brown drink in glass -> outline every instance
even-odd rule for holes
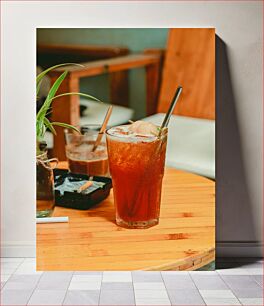
[[[112,179],[116,212],[116,221],[118,225],[128,228],[147,228],[158,224],[159,220],[161,193],[162,182],[164,171],[165,158],[167,138],[167,132],[159,137],[152,135],[139,135],[128,132],[128,126],[121,126],[112,128],[107,131],[107,144],[109,160],[109,166]]]
[[[94,146],[99,130],[100,126],[87,126],[81,129],[82,133],[81,135],[75,133],[65,129],[66,147],[66,154],[69,164],[69,170],[73,173],[85,174],[91,176],[108,176],[108,161],[107,150],[106,146],[105,139],[103,139],[98,147],[93,151]]]

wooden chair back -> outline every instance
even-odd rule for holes
[[[181,85],[183,89],[182,95],[174,111],[174,114],[207,119],[215,119],[215,28],[177,28],[169,30],[169,34],[162,74],[162,78],[159,96],[157,112],[166,112],[173,97],[177,86]]]
[[[59,89],[58,93],[79,91],[79,82],[82,77],[86,77],[109,73],[111,86],[111,101],[115,101],[115,104],[128,105],[128,70],[141,67],[145,67],[146,73],[146,114],[150,115],[156,112],[166,112],[168,108],[177,86],[181,85],[183,89],[182,95],[175,109],[174,114],[209,119],[215,119],[215,30],[210,28],[181,28],[170,30],[168,40],[167,49],[163,60],[164,51],[152,49],[145,51],[145,54],[116,56],[114,47],[107,48],[107,55],[111,53],[113,58],[103,59],[95,61],[83,63],[83,67],[69,66],[56,69],[50,73],[53,83],[64,70],[68,70],[68,76]],[[78,126],[79,122],[79,101],[77,96],[70,95],[58,98],[53,103],[52,120],[64,122]],[[61,160],[66,160],[64,147],[65,143],[63,129],[56,126],[57,135],[54,142],[53,154]],[[69,50],[63,46],[63,48],[56,46],[51,51],[60,53],[63,49],[72,54],[94,54],[94,47],[86,46],[84,51],[81,46],[73,47]],[[47,47],[43,47],[43,52],[46,52]],[[121,48],[120,53],[127,52]],[[106,55],[105,50],[103,50],[104,57]]]

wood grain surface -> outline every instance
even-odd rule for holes
[[[178,28],[176,29],[170,29],[169,34],[162,76],[162,82],[159,99],[158,108],[158,112],[162,112],[166,113],[170,103],[175,93],[176,88],[180,85],[183,87],[182,95],[174,111],[174,114],[208,119],[215,119],[215,28]]]
[[[108,198],[93,209],[82,211],[56,207],[53,216],[69,216],[69,223],[37,224],[37,270],[45,271],[52,270],[161,270],[194,270],[213,261],[215,256],[215,185],[213,181],[193,174],[169,168],[165,170],[163,184],[160,221],[159,225],[146,229],[127,229],[119,227],[115,224],[115,214],[112,191]]]

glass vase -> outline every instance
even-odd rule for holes
[[[46,151],[38,155],[36,159],[36,173],[37,175],[36,180],[37,180],[36,184],[37,190],[36,189],[37,198],[36,217],[46,217],[51,216],[54,209],[55,204],[54,191],[54,181],[53,170],[56,166],[56,163],[51,166],[51,161],[57,161],[57,159],[48,159]]]

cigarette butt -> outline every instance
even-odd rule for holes
[[[79,193],[80,193],[94,184],[93,183],[92,181],[89,181],[87,182],[83,185],[80,187],[79,188],[77,191]]]

